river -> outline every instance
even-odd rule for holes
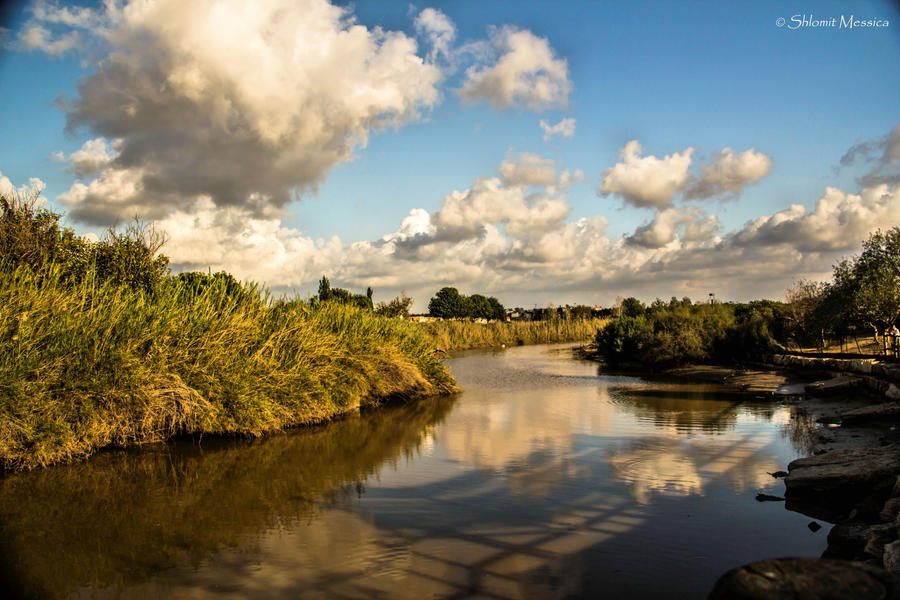
[[[329,424],[260,439],[184,441],[137,450],[105,452],[82,463],[8,475],[0,479],[0,542],[3,583],[18,596],[30,598],[582,598],[703,598],[723,571],[750,561],[781,556],[818,556],[825,549],[827,528],[811,532],[809,518],[785,510],[782,503],[756,502],[756,492],[782,495],[784,485],[769,475],[808,450],[807,437],[787,402],[724,393],[716,386],[603,375],[596,363],[575,359],[567,346],[529,346],[494,352],[469,352],[446,361],[463,389],[459,395],[370,410]]]

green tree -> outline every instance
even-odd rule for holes
[[[317,297],[320,302],[324,302],[330,300],[332,296],[330,281],[324,274],[322,278],[319,282],[318,291]]]
[[[628,317],[635,317],[644,315],[645,311],[645,308],[642,302],[638,299],[634,297],[629,297],[622,301],[620,308],[620,315]]]
[[[398,317],[405,318],[409,316],[409,310],[413,302],[412,298],[408,297],[404,291],[401,291],[401,295],[392,299],[388,302],[379,302],[373,311],[377,314],[388,317]]]
[[[466,298],[460,294],[456,288],[452,287],[443,287],[429,302],[428,308],[430,316],[442,318],[459,318],[468,316],[468,308]]]
[[[858,256],[846,259],[834,266],[834,294],[849,304],[847,312],[860,322],[872,328],[876,339],[889,327],[900,320],[900,227],[894,227],[886,232],[880,230],[872,234],[863,244],[863,252]]]

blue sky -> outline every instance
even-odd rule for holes
[[[0,75],[14,92],[0,95],[0,128],[9,142],[0,151],[0,173],[16,188],[37,176],[46,186],[43,195],[78,232],[101,234],[106,226],[136,214],[155,220],[170,234],[166,249],[176,269],[225,269],[284,291],[312,292],[322,273],[351,288],[375,287],[377,301],[407,289],[423,311],[429,296],[444,285],[498,296],[506,305],[609,303],[624,295],[705,297],[710,290],[725,298],[777,297],[800,277],[825,278],[838,257],[854,253],[870,230],[900,224],[900,197],[897,180],[900,114],[900,13],[892,2],[626,2],[450,2],[437,5],[362,1],[343,5],[342,20],[323,2],[276,2],[254,10],[240,2],[178,4],[162,0],[141,11],[125,5],[25,3],[8,10]],[[872,27],[793,26],[799,21],[851,17],[872,23]],[[544,136],[540,121],[550,126],[574,119],[572,136]],[[354,25],[370,45],[352,45],[347,34]],[[850,165],[840,160],[853,146],[863,150]],[[439,31],[452,32],[438,52],[433,44]],[[632,140],[640,145],[629,162],[623,151]],[[67,118],[81,125],[67,132]]]

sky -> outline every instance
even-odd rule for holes
[[[827,280],[836,261],[856,253],[871,231],[900,225],[900,10],[896,2],[633,2],[465,1],[418,4],[385,1],[251,0],[112,0],[78,3],[40,1],[3,4],[0,79],[5,83],[0,99],[0,192],[36,193],[80,235],[99,236],[138,217],[165,231],[172,270],[229,271],[241,279],[262,282],[278,294],[314,295],[319,277],[358,292],[373,286],[377,303],[406,291],[420,313],[441,286],[494,296],[507,306],[612,305],[620,298],[777,299],[799,278]]]

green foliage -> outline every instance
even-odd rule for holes
[[[88,455],[103,447],[162,441],[174,435],[199,433],[255,435],[295,425],[319,421],[381,399],[453,391],[455,384],[436,356],[432,340],[414,324],[373,315],[371,297],[331,287],[325,276],[320,283],[321,301],[282,300],[274,302],[254,284],[243,285],[227,272],[168,275],[168,258],[157,253],[164,238],[137,222],[120,233],[112,230],[102,242],[86,242],[59,225],[59,215],[36,209],[36,203],[3,200],[0,226],[0,465],[6,468],[32,468]]]
[[[580,341],[588,340],[606,323],[606,319],[563,319],[555,318],[542,321],[494,321],[487,323],[453,320],[432,321],[419,324],[438,347],[444,350],[456,350],[532,344]]]
[[[638,299],[634,297],[630,297],[623,300],[620,307],[620,315],[624,317],[637,317],[643,315],[645,311],[645,308],[642,302]]]
[[[494,297],[488,297],[478,294],[468,296],[462,295],[455,287],[443,287],[429,302],[429,315],[436,317],[448,319],[457,318],[466,318],[496,320],[505,318],[505,307]]]
[[[413,303],[413,299],[407,296],[404,290],[400,296],[394,298],[387,303],[381,302],[374,308],[374,312],[379,315],[391,318],[407,318],[410,314],[409,310]]]
[[[379,317],[369,311],[331,301],[314,305],[296,300],[272,302],[251,287],[237,294],[226,276],[195,286],[200,279],[193,275],[160,287],[153,294],[113,282],[69,284],[58,266],[38,275],[26,267],[0,271],[0,430],[0,460],[5,467],[31,467],[50,464],[89,454],[103,447],[160,441],[177,434],[210,433],[255,435],[295,425],[323,420],[364,404],[390,397],[437,393],[454,389],[453,380],[435,355],[433,342],[413,323]]]
[[[438,291],[436,295],[430,299],[428,307],[429,315],[440,318],[455,318],[468,316],[468,312],[464,298],[455,287],[445,287]]]
[[[863,252],[858,256],[845,260],[834,266],[833,281],[833,295],[843,300],[847,308],[846,313],[849,317],[872,328],[876,332],[876,336],[900,320],[900,227],[894,227],[886,232],[879,230],[863,242]]]
[[[611,363],[639,362],[646,365],[663,366],[749,357],[774,347],[773,330],[778,330],[780,317],[777,303],[765,302],[745,304],[693,304],[673,299],[669,302],[657,301],[645,309],[640,304],[641,314],[636,314],[639,303],[630,303],[626,311],[624,301],[622,314],[605,325],[595,336],[598,352]]]
[[[333,302],[355,306],[364,309],[373,310],[372,296],[373,292],[371,287],[367,288],[367,291],[365,295],[351,293],[350,291],[342,288],[332,288],[327,277],[323,275],[319,283],[319,289],[317,298],[318,302]]]
[[[76,236],[72,229],[59,226],[60,215],[38,207],[38,197],[31,196],[27,198],[0,198],[0,265],[8,269],[24,266],[34,271],[46,270],[54,265],[62,265],[62,279],[75,285],[88,278],[100,282],[111,281],[137,289],[152,292],[162,283],[168,272],[168,258],[158,253],[165,239],[153,229],[137,221],[121,232],[111,228],[102,241],[93,243]]]
[[[10,268],[20,265],[25,265],[33,270],[38,270],[49,264],[60,263],[70,265],[70,271],[82,276],[86,272],[89,261],[90,244],[75,235],[71,229],[60,227],[59,222],[61,215],[45,209],[38,208],[39,199],[36,193],[26,197],[0,197],[0,264]]]

